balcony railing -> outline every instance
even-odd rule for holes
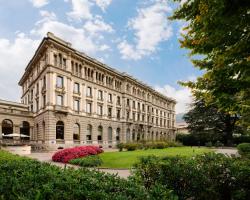
[[[54,108],[54,110],[55,112],[68,113],[68,107],[63,106],[59,105],[55,105]]]

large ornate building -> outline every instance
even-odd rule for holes
[[[134,141],[142,139],[158,140],[163,139],[174,140],[175,136],[175,107],[176,101],[161,94],[150,87],[125,73],[121,73],[90,57],[72,48],[71,44],[66,42],[50,33],[42,41],[28,65],[19,83],[22,88],[22,103],[14,103],[6,101],[0,101],[0,128],[4,134],[0,136],[0,140],[9,139],[13,139],[7,135],[15,132],[21,136],[29,135],[31,142],[39,144],[49,149],[54,149],[62,145],[62,147],[83,144],[100,144],[104,146],[115,146],[117,142]]]

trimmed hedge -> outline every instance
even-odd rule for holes
[[[93,156],[88,156],[80,158],[74,159],[69,161],[70,164],[78,165],[84,167],[96,167],[101,165],[102,163],[102,161],[100,157],[95,155],[91,155]]]
[[[121,143],[117,146],[121,152],[122,149],[125,149],[129,151],[132,151],[140,149],[162,149],[170,147],[178,147],[183,145],[177,142],[163,141],[138,141],[137,143],[133,142],[125,143]]]
[[[250,143],[242,143],[238,145],[237,148],[240,155],[246,157],[250,158]]]
[[[161,158],[152,156],[141,158],[140,162],[136,165],[133,173],[135,178],[135,182],[142,184],[149,189],[156,184],[158,184],[167,189],[173,190],[176,195],[178,195],[179,199],[186,199],[227,200],[233,199],[236,200],[250,199],[250,160],[235,158],[230,158],[221,154],[209,153],[204,155],[199,155],[193,158],[186,158],[174,157]]]
[[[56,166],[51,165],[47,163],[41,163],[35,160],[28,159],[23,157],[15,156],[0,150],[0,199],[5,200],[14,200],[18,199],[33,200],[33,199],[40,200],[47,199],[60,200],[70,200],[72,199],[77,200],[79,199],[98,200],[102,199],[107,200],[111,199],[118,200],[129,200],[136,199],[140,200],[163,199],[171,199],[172,193],[168,190],[166,191],[163,187],[156,185],[149,190],[145,190],[143,186],[135,183],[131,180],[127,180],[120,178],[116,175],[107,174],[95,171],[91,171],[84,168],[78,169],[78,170],[70,168],[62,169]]]

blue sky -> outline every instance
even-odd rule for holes
[[[188,51],[180,48],[179,41],[181,28],[183,27],[183,22],[172,22],[167,19],[177,5],[168,0],[57,0],[0,0],[0,81],[0,98],[16,101],[20,100],[20,89],[17,84],[24,71],[27,64],[41,40],[45,36],[48,31],[52,32],[56,35],[72,43],[75,48],[95,58],[120,71],[126,72],[149,85],[168,96],[175,98],[178,102],[177,109],[177,113],[184,112],[187,104],[191,102],[190,91],[178,85],[176,81],[183,80],[193,80],[202,73],[192,66],[187,55]]]

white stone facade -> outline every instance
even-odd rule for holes
[[[22,103],[27,106],[30,112],[33,116],[34,121],[32,125],[34,128],[31,140],[41,143],[47,148],[56,148],[60,146],[70,146],[82,144],[98,144],[113,147],[119,142],[134,141],[141,139],[159,140],[162,139],[175,140],[175,107],[176,101],[157,92],[150,87],[130,76],[124,73],[121,73],[78,51],[72,48],[70,44],[58,38],[51,33],[48,33],[41,43],[25,70],[25,72],[19,83],[22,88]]]

